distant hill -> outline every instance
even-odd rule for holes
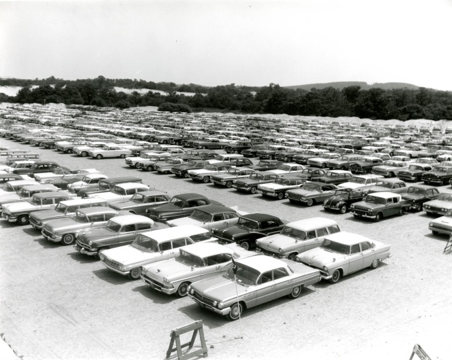
[[[340,89],[351,86],[360,86],[364,90],[368,90],[372,88],[381,88],[386,90],[393,89],[401,89],[406,88],[415,90],[420,87],[412,84],[392,82],[388,83],[380,83],[368,84],[365,82],[351,81],[349,82],[341,82],[319,83],[309,84],[303,85],[287,86],[284,88],[294,89],[301,89],[309,91],[313,88],[319,89],[323,89],[329,87]]]

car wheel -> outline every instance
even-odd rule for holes
[[[301,286],[294,287],[288,297],[292,299],[295,299],[299,297],[302,291],[302,286],[300,285]]]
[[[256,194],[257,190],[257,188],[255,187],[251,187],[250,191],[252,194]]]
[[[231,306],[231,308],[230,312],[227,316],[228,319],[232,321],[239,319],[243,311],[243,307],[241,303],[236,303]]]
[[[148,171],[152,171],[153,169],[151,165],[150,165],[146,167],[147,172]]]
[[[375,269],[379,266],[380,260],[378,259],[376,259],[371,263],[370,267],[371,269]]]
[[[332,278],[330,279],[329,280],[330,283],[337,283],[341,277],[341,271],[339,270],[335,270],[332,275]]]
[[[206,177],[203,177],[202,181],[205,183],[209,183],[210,181],[210,177],[208,176],[204,176]]]
[[[100,160],[101,159],[104,157],[100,154],[99,154],[95,157]]]
[[[280,201],[281,200],[285,198],[285,194],[283,192],[279,192],[281,193],[278,193],[277,197]]]
[[[420,204],[415,204],[414,211],[415,211],[417,212],[422,210],[422,205]]]
[[[64,234],[61,241],[64,245],[71,245],[75,240],[75,236],[72,234]]]
[[[377,213],[376,217],[375,218],[375,222],[378,222],[383,218],[382,213]]]
[[[432,234],[435,235],[439,235],[438,231],[432,230]]]
[[[340,207],[339,211],[340,209],[340,213],[345,214],[348,210],[348,208],[346,204],[344,204]]]
[[[188,282],[183,282],[179,287],[177,291],[177,296],[180,297],[184,297],[186,296],[188,292],[188,288],[189,284]]]
[[[312,199],[308,199],[306,203],[307,206],[309,207],[314,205],[314,200]]]
[[[297,201],[293,200],[294,199],[289,199],[290,203],[295,204],[297,204]]]
[[[125,158],[126,156],[126,154],[122,154],[121,153],[120,158]]]
[[[298,254],[296,253],[291,253],[290,255],[289,253],[288,259],[292,261],[296,261],[296,258]]]
[[[322,163],[321,167],[324,168],[328,167],[327,166],[327,164],[326,163]]]
[[[28,215],[21,215],[23,216],[19,216],[17,220],[18,224],[23,225],[27,225],[29,223],[29,219]]]
[[[239,244],[243,249],[248,250],[250,249],[250,244],[246,241],[243,242]]]
[[[85,151],[84,150],[81,154],[82,157],[87,157],[88,155],[89,154]]]
[[[141,272],[141,267],[139,267],[131,269],[128,275],[129,278],[133,280],[136,280],[140,278]]]
[[[139,169],[139,163],[137,162],[133,165],[130,166],[133,167],[137,169]]]
[[[226,181],[226,186],[227,188],[231,188],[232,186],[232,181],[228,181],[227,183]]]
[[[190,176],[187,171],[184,175],[185,178],[190,178]]]

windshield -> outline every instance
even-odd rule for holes
[[[207,165],[206,167],[205,165],[205,170],[210,170],[214,171],[218,169],[214,166],[212,165]]]
[[[208,240],[212,238],[211,235],[210,231],[206,230],[206,232],[194,235],[191,235],[190,237],[194,242],[198,242]]]
[[[236,279],[238,284],[248,285],[252,285],[256,284],[260,274],[257,270],[242,264],[236,262],[236,274],[234,274],[233,268],[230,268],[223,276],[227,278],[232,280]]]
[[[377,186],[387,188],[392,188],[392,184],[388,182],[378,182],[374,185]]]
[[[180,208],[183,208],[185,201],[182,200],[176,197],[173,197],[170,202],[173,205]]]
[[[69,207],[61,202],[56,206],[55,211],[56,211],[60,213],[65,213],[67,208]]]
[[[365,184],[366,182],[367,181],[363,178],[359,178],[356,177],[352,178],[348,181],[352,183]]]
[[[30,197],[31,195],[31,193],[23,188],[18,192],[18,195],[23,198]]]
[[[99,189],[104,190],[109,190],[110,188],[109,184],[105,182],[100,181],[99,184]]]
[[[333,195],[333,196],[348,197],[349,191],[348,191],[345,189],[339,189],[341,190],[336,190]]]
[[[131,201],[138,203],[143,203],[145,201],[146,197],[143,195],[138,193],[134,195],[131,199]]]
[[[264,179],[264,175],[260,174],[252,174],[250,177],[250,179],[260,180]]]
[[[423,170],[423,167],[421,166],[411,165],[407,168],[410,170]]]
[[[12,192],[16,191],[16,190],[13,185],[12,185],[9,183],[8,182],[4,188],[4,191],[8,192]],[[17,188],[20,189],[20,187]]]
[[[76,221],[82,223],[86,223],[90,222],[89,218],[85,214],[81,212],[77,212],[75,218]]]
[[[119,195],[126,195],[126,190],[120,187],[115,187],[112,191],[112,193]]]
[[[306,234],[304,231],[293,228],[289,226],[284,226],[284,227],[281,232],[281,234],[286,236],[291,237],[295,239],[301,240],[305,240],[306,238]]]
[[[231,174],[235,175],[236,174],[240,171],[238,169],[230,168],[229,170],[228,168],[228,173]]]
[[[211,221],[212,215],[206,212],[200,210],[196,210],[190,215],[190,219],[191,218],[198,221],[203,223]]]
[[[350,247],[351,246],[342,244],[326,239],[322,242],[321,248],[325,249],[327,251],[332,252],[336,252],[342,254],[349,254],[350,252]]]
[[[196,162],[195,161],[191,161],[187,163],[187,166],[190,167],[196,166]]]
[[[132,242],[131,246],[142,251],[147,252],[159,252],[160,250],[158,242],[154,239],[144,235],[140,235]]]
[[[176,261],[191,266],[195,266],[200,267],[204,266],[204,262],[203,259],[184,250],[180,249],[180,254],[177,258],[176,256]]]
[[[89,176],[85,176],[80,180],[87,183],[89,183],[91,179]]]
[[[33,196],[30,202],[30,203],[34,205],[41,205],[41,199],[38,199],[40,198]]]
[[[407,193],[410,194],[425,194],[425,190],[415,187],[410,187],[407,189]]]
[[[386,199],[380,197],[369,195],[365,197],[365,202],[369,203],[378,204],[386,204]]]
[[[448,201],[452,201],[452,194],[448,194],[444,193],[439,195],[438,200]]]
[[[121,225],[111,220],[107,223],[106,228],[107,229],[113,232],[119,232],[121,227]]]
[[[240,217],[238,221],[238,225],[244,226],[250,229],[258,229],[259,227],[259,225],[257,221],[242,217]]]
[[[308,191],[319,191],[319,186],[315,184],[311,183],[305,183],[305,184],[302,189]]]

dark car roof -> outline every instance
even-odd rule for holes
[[[107,206],[94,206],[96,207],[92,207],[82,208],[78,209],[77,211],[82,213],[86,215],[109,213],[117,213],[117,210]]]
[[[172,197],[176,197],[182,200],[189,200],[195,198],[199,198],[206,199],[208,198],[203,195],[195,193],[182,193],[184,194],[179,194]]]
[[[252,213],[254,214],[250,214],[242,216],[242,217],[253,220],[257,221],[270,220],[275,219],[273,220],[281,221],[281,219],[280,218],[269,214],[259,213]]]
[[[60,191],[61,192],[48,192],[35,194],[34,197],[42,198],[53,197],[51,198],[56,198],[60,197],[63,198],[67,198],[71,197],[68,193]]]
[[[139,192],[139,194],[146,196],[159,195],[167,195],[167,193],[163,191],[159,190],[146,190],[148,191]]]
[[[46,164],[51,164],[59,166],[59,164],[58,163],[53,161],[39,160],[40,161],[35,161],[34,165],[35,163],[35,165]]]
[[[426,190],[434,188],[437,189],[437,187],[433,186],[426,185],[422,184],[415,184],[408,186],[408,188],[413,187],[422,189]]]
[[[236,211],[228,207],[216,204],[212,204],[204,206],[200,209],[199,210],[210,214],[214,214],[226,212],[234,212]]]

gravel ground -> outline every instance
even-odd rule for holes
[[[450,352],[447,348],[452,316],[450,255],[441,254],[447,238],[432,236],[428,229],[429,218],[424,213],[410,214],[386,219],[379,223],[355,220],[350,214],[341,215],[324,212],[321,206],[307,208],[291,205],[288,201],[268,200],[258,195],[241,194],[232,189],[220,189],[190,180],[129,169],[121,159],[93,160],[32,147],[46,159],[54,160],[62,165],[77,168],[94,167],[110,176],[141,175],[145,183],[174,195],[183,192],[197,192],[245,211],[272,213],[290,221],[317,216],[321,216],[337,220],[343,230],[359,233],[379,241],[392,244],[392,257],[375,270],[365,270],[347,277],[333,285],[323,282],[310,287],[296,301],[283,298],[246,311],[240,321],[232,322],[200,308],[188,298],[181,299],[156,292],[141,281],[132,281],[104,268],[101,263],[78,253],[73,248],[50,243],[29,226],[19,227],[0,220],[0,330],[6,342],[24,359],[164,359],[169,343],[171,330],[199,319],[203,320],[210,359],[263,359],[286,358],[349,359],[408,359],[414,344],[419,343],[433,359],[451,359]],[[0,146],[31,147],[0,138]],[[451,191],[444,186],[440,191]]]

